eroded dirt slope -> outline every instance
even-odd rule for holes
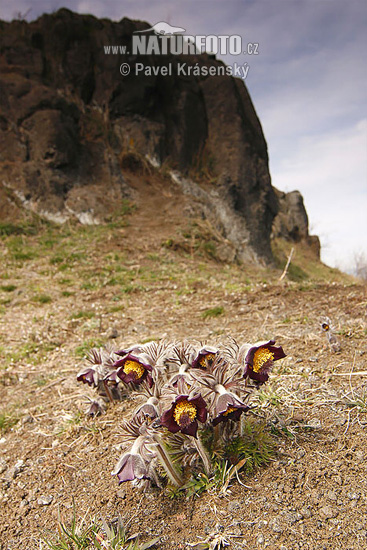
[[[131,533],[139,532],[143,541],[159,535],[161,549],[184,548],[219,531],[233,549],[257,548],[330,550],[350,548],[359,550],[367,545],[366,398],[366,288],[353,284],[275,282],[266,269],[255,277],[250,268],[220,264],[208,258],[205,249],[196,246],[182,254],[172,249],[168,224],[154,241],[150,233],[136,244],[138,229],[117,224],[108,228],[41,228],[37,234],[5,235],[1,242],[2,253],[0,337],[2,358],[0,394],[1,410],[0,469],[1,475],[0,538],[3,549],[36,549],[48,531],[57,535],[58,512],[70,524],[75,503],[77,521],[103,517],[110,521],[120,515]],[[110,474],[119,455],[119,423],[130,414],[132,405],[127,402],[109,408],[106,414],[96,419],[85,418],[86,396],[94,394],[76,382],[75,375],[83,363],[83,357],[90,346],[112,344],[118,348],[139,341],[163,338],[194,338],[213,343],[229,335],[248,342],[273,337],[284,347],[288,357],[277,363],[270,383],[262,392],[252,421],[266,426],[273,439],[275,454],[273,461],[248,475],[240,474],[241,485],[234,479],[225,495],[211,490],[188,500],[156,491],[140,495],[127,484],[120,486]],[[342,349],[333,354],[320,328],[320,317],[329,316]],[[157,231],[156,220],[152,215],[146,224]],[[173,202],[165,217],[177,215]],[[139,208],[132,216],[143,215]]]

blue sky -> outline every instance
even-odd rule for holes
[[[259,55],[243,58],[227,56],[222,58],[229,64],[247,61],[250,67],[246,82],[256,110],[260,118],[268,145],[273,186],[285,191],[299,189],[304,197],[312,233],[319,235],[322,246],[322,260],[329,264],[347,270],[352,266],[355,254],[364,253],[367,259],[367,5],[366,0],[217,0],[140,0],[122,1],[82,0],[78,1],[40,0],[14,0],[1,7],[0,18],[9,20],[30,10],[26,19],[34,19],[44,12],[50,12],[64,6],[78,12],[119,20],[123,17],[145,20],[152,24],[162,20],[184,28],[189,35],[221,34],[225,35],[240,34],[244,43],[259,43]]]

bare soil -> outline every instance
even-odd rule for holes
[[[264,270],[255,278],[249,268],[220,264],[195,251],[183,254],[160,245],[175,235],[172,223],[183,210],[176,198],[167,196],[163,216],[156,193],[151,192],[151,203],[139,204],[128,226],[90,232],[52,233],[55,243],[47,246],[45,233],[21,237],[21,245],[38,253],[20,261],[14,253],[14,237],[1,240],[2,262],[0,333],[2,363],[0,397],[3,428],[0,444],[0,548],[9,550],[40,549],[40,539],[56,535],[59,514],[66,524],[71,522],[74,504],[77,521],[103,517],[110,521],[120,515],[131,533],[139,532],[142,542],[159,535],[161,550],[189,548],[190,544],[221,535],[233,549],[316,550],[361,549],[367,547],[367,510],[366,423],[367,401],[366,288],[357,284],[324,282],[278,283]],[[84,362],[82,356],[92,344],[111,344],[117,348],[154,338],[193,338],[213,343],[229,335],[246,342],[274,337],[288,355],[277,363],[254,418],[271,428],[277,452],[273,461],[249,475],[240,474],[241,485],[234,479],[225,495],[211,490],[198,497],[172,497],[163,491],[138,492],[128,484],[118,486],[117,479],[110,474],[120,454],[119,423],[129,416],[132,405],[128,401],[111,406],[103,416],[93,419],[85,418],[86,396],[94,393],[76,382],[76,374]],[[342,350],[334,354],[320,328],[320,317],[327,315],[331,319]],[[213,307],[223,307],[223,313],[213,318],[202,314]],[[123,267],[124,284],[118,266]]]

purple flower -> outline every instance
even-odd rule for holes
[[[139,415],[143,417],[144,418],[148,418],[152,420],[158,417],[159,415],[158,409],[158,405],[159,401],[156,397],[152,396],[144,403],[137,408],[134,414],[134,416],[138,416]]]
[[[99,385],[98,384],[100,378],[100,374],[97,369],[98,368],[90,366],[85,368],[77,374],[77,381],[81,381],[95,387]]]
[[[77,380],[87,383],[91,386],[98,387],[100,382],[104,379],[106,375],[113,365],[113,352],[110,350],[105,350],[102,348],[92,348],[88,354],[87,359],[91,365],[86,367],[79,372],[77,376]]]
[[[116,375],[126,384],[130,383],[139,384],[145,380],[151,388],[153,384],[153,380],[151,375],[152,369],[149,359],[149,357],[144,354],[138,355],[139,354],[134,355],[129,353],[115,363],[114,367],[116,370]]]
[[[215,415],[212,424],[215,426],[222,421],[227,422],[225,421],[231,420],[238,421],[242,413],[248,411],[249,407],[246,405],[233,394],[229,392],[227,392],[219,395],[215,400],[213,405],[214,415]]]
[[[207,412],[206,403],[200,395],[197,394],[191,397],[188,395],[181,395],[177,396],[170,409],[166,411],[162,414],[160,422],[162,426],[164,426],[172,433],[176,433],[180,431],[186,435],[190,435],[196,438],[198,426],[198,420],[203,423],[207,420]]]
[[[126,453],[122,456],[111,475],[117,475],[120,484],[126,481],[131,481],[135,479],[149,479],[148,468],[146,463],[141,455],[131,452],[130,453]]]
[[[274,346],[275,342],[274,340],[269,340],[271,341],[260,342],[251,346],[246,355],[245,360],[245,371],[244,376],[252,379],[261,384],[262,384],[268,380],[270,371],[272,367],[273,362],[286,356],[281,346]]]
[[[198,368],[206,370],[208,366],[211,367],[219,351],[215,348],[210,346],[206,346],[201,348],[192,362],[192,368]]]
[[[106,407],[105,406],[103,402],[100,402],[96,400],[90,400],[90,406],[86,414],[89,416],[93,417],[98,416],[104,412]]]

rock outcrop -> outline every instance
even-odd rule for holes
[[[287,193],[274,189],[278,199],[279,210],[274,220],[271,237],[274,238],[281,238],[292,241],[296,243],[302,241],[308,244],[314,251],[316,256],[320,258],[320,242],[318,237],[309,235],[309,225],[308,216],[304,204],[303,197],[299,191],[294,191]]]
[[[83,223],[96,223],[103,220],[131,191],[124,175],[124,166],[121,160],[129,151],[146,158],[158,169],[163,164],[200,184],[204,172],[206,192],[216,197],[214,204],[221,204],[225,223],[218,222],[225,237],[234,243],[236,257],[241,260],[253,258],[271,261],[270,237],[274,218],[279,210],[279,200],[271,184],[268,163],[267,147],[259,121],[244,83],[230,76],[188,76],[177,71],[178,63],[211,67],[224,65],[209,55],[115,55],[106,53],[104,46],[123,45],[130,51],[133,32],[149,28],[147,23],[125,19],[118,22],[79,15],[63,9],[54,14],[45,15],[33,22],[15,21],[10,23],[0,22],[1,38],[0,183],[14,193],[24,206],[60,223],[74,215]],[[120,64],[125,61],[133,68],[140,62],[153,67],[172,66],[172,76],[136,74],[133,69],[128,76],[120,75]],[[233,211],[234,225],[227,221]]]

